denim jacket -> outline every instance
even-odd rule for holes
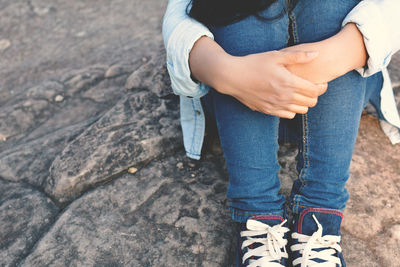
[[[194,82],[191,78],[189,66],[189,54],[195,42],[203,35],[213,39],[213,35],[206,26],[187,16],[186,8],[190,0],[169,0],[166,12],[163,21],[163,37],[167,58],[167,67],[171,81],[171,86],[175,94],[180,95],[180,103],[181,123],[185,149],[188,156],[194,159],[200,159],[205,129],[205,118],[200,98],[206,94],[209,88],[205,84]],[[385,120],[381,122],[382,128],[393,144],[400,143],[400,120],[387,67],[393,54],[400,49],[400,18],[399,14],[400,6],[400,0],[363,0],[344,19],[342,26],[350,22],[355,23],[364,37],[364,41],[369,57],[366,67],[356,70],[365,78],[382,70],[384,80],[381,95],[380,111]]]

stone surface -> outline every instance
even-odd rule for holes
[[[298,152],[297,145],[293,144],[281,144],[278,153],[279,165],[280,163],[281,167],[279,174],[280,179],[281,183],[281,191],[285,196],[289,196],[291,191],[293,182],[297,176],[296,162],[295,158]]]
[[[379,261],[379,257],[376,256],[369,247],[368,242],[358,238],[354,237],[351,233],[346,231],[342,229],[342,246],[344,257],[345,257],[347,266],[352,267],[376,267],[387,266],[385,265],[381,265]]]
[[[227,182],[219,158],[210,158],[196,168],[188,167],[188,161],[182,153],[153,162],[133,175],[127,174],[108,184],[99,187],[76,200],[66,209],[46,235],[40,241],[21,266],[62,266],[66,265],[80,266],[84,265],[97,266],[196,266],[204,265],[211,266],[227,266],[231,260],[233,245],[233,226],[229,219],[225,196]],[[184,167],[180,169],[176,167],[177,162],[183,162]]]
[[[123,96],[126,92],[121,85],[121,80],[126,81],[123,76],[111,79],[98,78],[95,84],[96,77],[102,77],[105,70],[100,71],[98,66],[91,67],[67,72],[59,79],[62,81],[46,81],[39,85],[28,89],[23,93],[10,100],[7,105],[0,106],[0,133],[4,137],[0,144],[0,171],[0,175],[7,180],[28,182],[35,186],[43,187],[44,179],[48,176],[49,168],[56,157],[66,146],[70,142],[89,126],[96,121],[118,102],[119,98]],[[61,102],[55,102],[54,97],[62,94],[65,99]]]
[[[364,116],[361,122],[358,138],[352,162],[351,171],[351,177],[347,186],[350,194],[350,197],[342,226],[345,231],[368,244],[369,249],[378,260],[379,266],[398,266],[392,260],[399,256],[400,246],[400,242],[395,239],[396,227],[400,221],[400,207],[398,203],[400,202],[400,145],[393,146],[387,138],[382,132],[376,119],[371,116]]]
[[[392,222],[390,222],[385,226],[383,231],[372,240],[371,241],[371,245],[374,249],[376,255],[380,255],[380,260],[381,266],[386,266],[395,267],[399,266],[397,259],[400,255],[400,241],[399,237],[400,225],[400,219],[398,219],[393,226]],[[386,244],[383,247],[382,244]]]
[[[40,188],[44,188],[45,182],[49,175],[49,168],[54,160],[61,152],[67,144],[82,132],[88,123],[84,123],[64,128],[55,132],[19,145],[16,145],[10,149],[0,154],[0,176],[9,181],[21,182],[25,182]]]
[[[160,52],[156,53],[151,59],[143,58],[142,61],[147,62],[131,74],[127,80],[125,86],[127,89],[131,89],[144,88],[150,90],[156,94],[161,97],[171,94],[170,82],[167,70],[166,68],[165,53],[163,48],[160,48]]]
[[[30,252],[33,246],[43,234],[51,226],[54,221],[55,216],[58,212],[58,209],[51,200],[41,193],[27,186],[20,184],[8,182],[0,179],[0,266],[16,266],[19,261]]]
[[[12,45],[3,51],[0,50],[2,59],[0,63],[0,105],[21,92],[26,88],[49,79],[58,79],[63,71],[78,69],[100,63],[107,65],[131,63],[144,57],[149,57],[161,46],[161,20],[167,1],[116,0],[112,2],[104,0],[74,1],[52,0],[16,0],[11,2],[5,1],[0,2],[0,16],[1,34],[0,39],[9,39]]]
[[[359,238],[367,240],[381,231],[386,222],[395,222],[399,220],[400,208],[397,201],[400,201],[400,193],[399,189],[400,179],[399,171],[400,167],[400,146],[392,146],[386,136],[380,130],[376,119],[370,116],[364,116],[360,127],[358,139],[353,157],[351,178],[348,184],[348,188],[351,193],[350,198],[346,212],[346,220],[345,227],[351,227],[353,234]],[[385,149],[385,153],[376,154],[376,151],[380,151],[383,146]],[[363,223],[359,224],[360,219]]]
[[[127,95],[100,119],[92,125],[66,147],[62,152],[53,162],[50,168],[50,176],[44,189],[60,203],[71,201],[83,192],[98,183],[103,182],[133,166],[141,165],[148,160],[172,152],[181,146],[180,142],[181,138],[176,101],[162,100],[151,93],[143,91]]]

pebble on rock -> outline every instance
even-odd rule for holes
[[[128,173],[133,174],[135,174],[138,170],[138,169],[134,167],[130,167],[128,170]]]
[[[114,65],[112,66],[107,70],[105,74],[105,78],[112,78],[119,75],[123,72],[123,67],[119,65]]]
[[[40,7],[36,7],[35,6],[34,11],[37,15],[42,16],[48,13],[49,13],[50,9],[50,7],[38,8]]]
[[[184,168],[184,166],[182,162],[178,162],[180,163],[177,163],[176,167],[177,165],[177,168],[182,169]]]
[[[74,36],[79,37],[83,37],[87,34],[86,33],[85,31],[83,31],[76,33],[76,35]]]
[[[1,41],[0,39],[0,51],[3,50],[7,49],[11,44],[11,43],[10,41],[6,39],[2,39]]]
[[[61,95],[57,95],[55,98],[55,102],[62,102],[64,99],[65,98]]]

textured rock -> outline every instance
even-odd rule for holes
[[[362,239],[367,239],[383,230],[383,226],[386,221],[395,221],[399,220],[400,208],[397,204],[400,200],[400,193],[399,189],[400,179],[399,171],[400,167],[400,147],[391,145],[389,141],[380,130],[377,120],[370,116],[364,116],[359,131],[358,139],[353,158],[351,172],[351,178],[348,184],[348,188],[350,192],[350,199],[346,213],[345,226],[347,230],[351,230],[352,234]],[[378,151],[383,151],[384,148],[385,153],[375,153]],[[362,224],[358,223],[363,220]]]
[[[94,118],[108,109],[125,93],[121,86],[114,88],[119,85],[121,79],[108,80],[104,81],[104,74],[106,67],[95,65],[84,69],[71,71],[64,74],[60,81],[47,81],[43,82],[39,85],[27,89],[13,98],[4,105],[0,106],[0,135],[4,136],[7,142],[0,142],[0,149],[5,150],[12,144],[43,136],[56,130]]]
[[[150,90],[155,93],[160,97],[165,96],[172,93],[170,86],[170,82],[168,74],[166,67],[166,57],[165,52],[162,47],[158,52],[154,53],[153,57],[150,60],[146,59],[146,63],[139,68],[131,74],[127,80],[125,87],[128,89],[132,89],[143,88]]]
[[[46,186],[46,191],[60,202],[67,202],[73,199],[92,186],[98,183],[103,182],[135,165],[139,165],[150,159],[175,150],[181,146],[181,133],[178,119],[177,100],[161,100],[151,93],[143,91],[139,91],[128,95],[113,108],[66,147],[60,155],[55,159],[50,168],[50,176]]]
[[[363,116],[361,123],[358,138],[353,158],[351,169],[351,177],[347,187],[350,194],[350,198],[343,222],[343,228],[353,236],[366,242],[379,260],[380,266],[396,266],[388,264],[387,260],[383,263],[383,259],[392,259],[397,257],[400,250],[399,244],[396,240],[389,241],[391,233],[388,229],[392,224],[400,222],[400,207],[398,204],[400,201],[400,192],[399,188],[400,180],[400,145],[393,146],[382,132],[376,119],[370,116]],[[385,240],[385,242],[379,242],[379,240]]]
[[[44,183],[49,175],[49,168],[56,157],[64,148],[68,143],[81,133],[88,124],[82,123],[84,124],[73,125],[44,136],[13,147],[0,154],[0,176],[7,180],[18,182],[26,182],[36,187],[44,188]]]
[[[35,249],[21,266],[63,266],[67,265],[116,266],[227,266],[233,253],[232,244],[234,227],[230,221],[225,199],[226,182],[224,173],[219,159],[208,160],[199,167],[191,168],[183,153],[150,164],[133,175],[127,174],[108,184],[97,188],[72,203],[59,218],[49,232],[40,240]],[[179,162],[183,162],[184,168],[180,169],[175,166]]]
[[[114,64],[130,63],[142,58],[151,56],[153,52],[160,48],[161,40],[161,19],[166,5],[166,1],[151,0],[147,1],[133,0],[134,1],[116,0],[112,2],[105,0],[90,0],[85,2],[56,0],[17,0],[13,1],[0,3],[0,11],[1,39],[6,38],[12,43],[6,50],[0,50],[2,59],[0,63],[0,105],[25,89],[48,79],[58,79],[64,70],[78,69],[100,63],[108,66]]]
[[[342,230],[342,247],[347,266],[352,267],[363,267],[367,266],[370,267],[374,267],[387,266],[385,265],[380,265],[379,259],[373,252],[369,247],[368,242],[354,237],[348,232]]]
[[[281,191],[285,196],[289,196],[292,188],[293,182],[297,177],[296,161],[295,159],[298,152],[297,145],[293,144],[281,144],[278,153],[279,164],[281,165],[281,170],[280,168],[279,176],[281,183]]]
[[[6,137],[8,143],[11,141],[16,141],[24,137],[30,131],[47,120],[54,113],[58,106],[52,103],[52,98],[57,94],[62,92],[63,86],[58,83],[51,82],[40,86],[34,87],[25,93],[14,98],[5,105],[0,106],[0,134]],[[0,143],[1,148],[5,146],[5,144]]]
[[[20,184],[12,183],[0,180],[0,266],[14,266],[30,252],[31,248],[52,223],[59,209],[52,203],[53,202],[41,193],[33,189]]]
[[[371,240],[371,244],[376,252],[376,254],[380,256],[380,260],[381,266],[398,267],[399,265],[397,260],[400,256],[400,218],[398,218],[395,225],[388,225],[384,231],[380,233],[375,238]]]
[[[36,186],[42,187],[44,179],[48,177],[50,167],[53,161],[71,141],[111,108],[126,92],[122,85],[128,75],[103,80],[105,68],[101,66],[90,67],[65,73],[60,82],[48,81],[28,89],[22,94],[0,107],[0,134],[1,139],[0,144],[0,175],[7,180],[16,181],[24,181]],[[62,95],[63,101],[55,101],[57,97]],[[69,85],[64,86],[63,81]]]

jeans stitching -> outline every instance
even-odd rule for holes
[[[289,16],[292,24],[292,28],[293,40],[294,44],[298,43],[299,40],[297,32],[297,28],[296,17],[291,13]]]
[[[281,221],[282,223],[283,221],[283,220],[282,216],[278,215],[257,215],[251,218],[258,220],[256,219],[276,219]]]
[[[302,153],[303,163],[303,167],[298,177],[301,182],[301,185],[299,189],[301,193],[301,191],[304,184],[302,183],[304,182],[302,178],[305,174],[305,164],[307,164],[306,159],[305,161],[306,151],[306,146],[304,140],[306,134],[305,133],[306,130],[305,125],[306,123],[304,119],[304,115],[302,115],[303,133],[303,140],[301,140],[303,143],[303,149]],[[299,39],[297,30],[296,15],[295,17],[292,10],[289,16],[291,21],[292,29],[293,43],[295,44],[299,42]],[[295,195],[293,200],[294,204],[293,209],[296,209],[295,206],[299,206],[301,198],[301,196],[299,195]],[[292,211],[296,212],[295,210]]]
[[[302,158],[303,162],[303,166],[299,174],[298,180],[299,179],[301,183],[300,189],[299,187],[299,192],[302,192],[306,184],[306,182],[305,178],[307,170],[309,166],[309,154],[308,156],[309,148],[309,133],[308,120],[308,116],[309,115],[306,114],[302,115],[303,137],[302,141],[303,145]],[[297,207],[295,212],[298,212],[298,207],[300,207],[301,195],[296,195],[294,201],[295,202],[294,207]]]
[[[301,208],[309,208],[309,207],[297,204],[291,204],[294,206]]]
[[[254,216],[261,215],[266,215],[271,216],[271,215],[275,216],[279,216],[283,217],[279,214],[270,213],[262,212],[252,212],[242,211],[238,211],[230,205],[229,206],[231,212],[232,218],[236,217],[237,216],[247,216],[249,215]]]
[[[233,210],[232,213],[233,211],[234,215],[260,215],[260,212],[256,213],[251,212],[247,212],[243,211],[245,212],[240,212]]]

